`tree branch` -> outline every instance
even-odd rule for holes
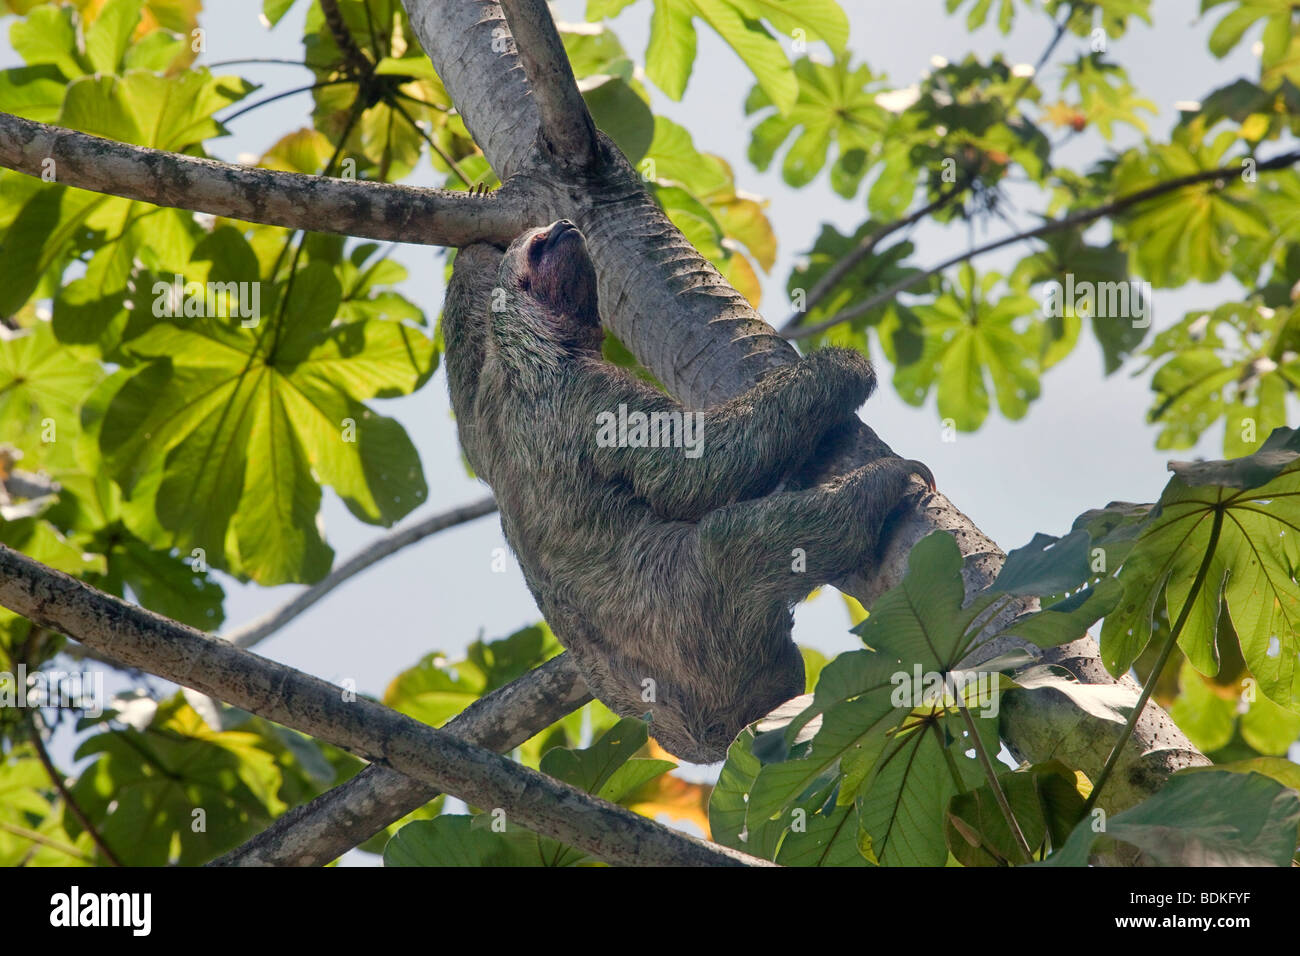
[[[480,807],[503,808],[512,822],[577,847],[602,861],[626,865],[764,865],[763,861],[682,834],[373,702],[354,696],[335,685],[263,658],[104,593],[0,545],[0,604],[37,623],[111,653],[114,657],[179,684],[202,691],[255,714],[339,746]]]
[[[814,308],[864,259],[871,254],[879,243],[894,233],[911,226],[923,218],[943,208],[957,196],[971,185],[976,176],[972,171],[934,200],[900,220],[883,225],[862,239],[857,246],[832,266],[814,285],[808,293],[802,310],[792,313],[780,330],[780,334],[788,337],[797,328],[807,312]]]
[[[575,166],[586,166],[594,161],[596,153],[595,125],[578,87],[566,52],[546,0],[503,0],[502,7],[538,111],[541,135],[554,156]]]
[[[45,746],[37,720],[33,719],[30,723],[30,738],[38,758],[65,805],[98,848],[108,864],[115,867],[123,866],[121,862],[92,821],[88,818],[69,790],[62,776],[55,766]]]
[[[407,546],[445,529],[468,522],[496,511],[495,499],[490,496],[470,504],[431,516],[408,527],[398,529],[378,539],[332,570],[324,579],[305,589],[281,607],[221,636],[237,647],[248,648],[257,644],[292,620],[344,582],[382,559]]]
[[[505,244],[531,223],[525,203],[505,189],[483,198],[451,191],[340,179],[243,166],[131,145],[0,113],[0,166],[38,177],[52,170],[58,183],[138,201],[282,227],[376,239],[457,247],[477,241]]]
[[[1224,188],[1226,183],[1216,181],[1229,179],[1241,175],[1242,167],[1238,165],[1203,171],[1166,181],[1118,198],[1112,202],[1045,223],[1039,227],[989,242],[952,257],[929,269],[905,278],[858,304],[848,308],[813,326],[784,330],[783,334],[792,339],[808,338],[840,324],[862,317],[878,306],[894,299],[898,294],[951,267],[984,254],[1024,240],[1033,239],[1083,225],[1105,217],[1113,216],[1141,203],[1187,187],[1215,181],[1214,189]],[[1290,167],[1300,161],[1300,149],[1257,163],[1255,171],[1262,173]]]
[[[211,864],[217,866],[323,866],[438,796],[440,791],[378,764],[371,764],[351,779],[277,819],[269,828]],[[505,752],[523,743],[537,732],[592,700],[579,671],[566,652],[475,701],[443,727],[446,732],[496,752]]]

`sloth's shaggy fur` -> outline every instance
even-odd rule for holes
[[[787,477],[807,459],[825,434],[854,414],[876,385],[871,366],[855,351],[825,348],[770,373],[738,399],[702,412],[702,453],[691,459],[681,447],[599,447],[597,415],[620,410],[681,413],[683,406],[602,357],[595,274],[582,233],[565,220],[518,236],[505,254],[482,244],[459,252],[443,316],[451,394],[465,456],[496,494],[504,530],[545,619],[576,660],[594,695],[622,716],[652,715],[651,732],[668,751],[695,763],[719,760],[739,730],[805,689],[802,658],[791,639],[791,606],[819,585],[862,569],[873,559],[885,520],[907,499],[913,473],[933,481],[924,465],[887,456],[830,484],[799,491],[777,491]]]

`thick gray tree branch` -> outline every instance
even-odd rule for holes
[[[545,0],[504,0],[502,7],[537,109],[541,135],[553,155],[574,165],[584,166],[592,162],[596,154],[595,125],[577,85],[568,57]]]
[[[438,796],[439,791],[382,765],[372,764],[351,779],[277,819],[270,827],[210,866],[323,866],[370,838],[386,825],[375,820],[396,821]],[[527,675],[480,698],[441,728],[448,733],[495,752],[505,752],[523,743],[538,731],[591,700],[586,685],[567,652],[532,670]]]
[[[128,199],[258,223],[367,238],[457,247],[474,241],[507,242],[530,224],[527,207],[507,190],[479,198],[466,193],[342,179],[250,167],[135,146],[37,122],[0,112],[0,166],[38,177],[51,173],[53,182]]]
[[[0,604],[28,619],[113,655],[116,659],[335,745],[481,807],[504,809],[509,821],[582,849],[603,862],[626,865],[770,865],[762,861],[688,836],[585,793],[500,756],[323,681],[122,601],[0,544]]]

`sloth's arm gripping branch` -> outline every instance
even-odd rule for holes
[[[825,433],[849,418],[871,393],[875,380],[870,365],[858,353],[842,349],[821,349],[799,362],[775,369],[750,390],[730,402],[694,413],[652,388],[618,373],[587,377],[589,391],[572,403],[576,434],[591,435],[596,467],[608,476],[623,478],[659,513],[671,519],[693,520],[720,506],[765,495],[809,456]],[[637,411],[646,415],[650,446],[597,428],[601,422],[616,427]],[[677,421],[682,414],[684,441],[664,442],[664,423]]]

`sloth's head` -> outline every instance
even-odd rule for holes
[[[536,334],[576,349],[599,349],[602,337],[598,308],[596,274],[582,233],[570,220],[562,219],[549,225],[524,232],[512,242],[501,263],[499,277],[509,299],[514,299],[521,308],[521,318],[531,324]]]
[[[650,713],[650,733],[667,752],[694,763],[707,764],[724,759],[732,741],[746,726],[761,719],[781,705],[805,691],[805,671],[802,656],[792,640],[785,638],[746,644],[744,655],[737,653],[731,663],[729,681],[747,690],[740,696],[725,694],[713,683],[717,674],[699,673],[659,674],[654,683],[655,700],[646,702],[648,667],[630,663],[625,656],[611,661],[598,653],[581,654],[577,660],[592,693],[621,716],[638,717]],[[719,644],[718,654],[726,654],[726,648]]]

